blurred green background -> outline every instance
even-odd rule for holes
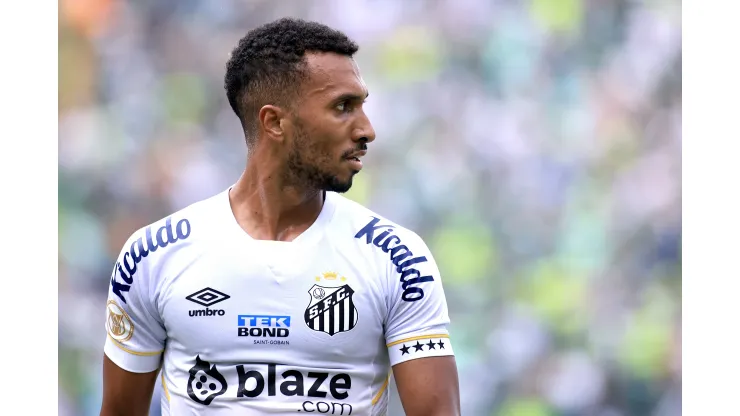
[[[59,0],[59,410],[61,415],[98,415],[100,402],[105,299],[113,260],[131,231],[231,185],[244,168],[246,148],[240,127],[223,92],[224,65],[237,40],[255,26],[285,15],[317,20],[343,30],[361,45],[357,60],[371,93],[366,109],[378,133],[349,197],[416,231],[428,242],[442,271],[452,322],[451,332],[458,359],[464,416],[672,416],[681,414],[681,8],[680,0],[631,1],[623,0],[337,0],[291,1],[221,0]],[[395,395],[388,414],[404,414]]]

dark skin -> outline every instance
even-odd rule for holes
[[[147,373],[135,373],[129,372],[119,367],[104,355],[103,366],[103,396],[100,416],[145,416],[149,414],[149,410],[158,371]]]
[[[344,157],[349,153],[357,152],[375,139],[375,133],[369,120],[362,109],[362,104],[368,94],[355,63],[351,58],[335,54],[310,54],[306,56],[309,75],[303,82],[300,97],[292,110],[270,105],[263,106],[259,113],[261,133],[251,153],[247,168],[230,192],[231,206],[237,221],[252,238],[263,240],[291,241],[312,225],[323,208],[323,190],[347,190],[351,186],[353,177],[359,170]]]
[[[290,242],[310,227],[319,215],[323,205],[323,190],[343,192],[351,187],[353,177],[362,167],[346,156],[362,156],[367,144],[375,140],[375,133],[362,105],[368,93],[355,61],[349,57],[331,53],[308,53],[306,57],[309,76],[303,81],[299,102],[290,109],[269,105],[262,106],[259,113],[260,134],[251,152],[247,168],[230,192],[230,203],[236,219],[245,232],[255,239]],[[456,364],[453,356],[414,359],[394,366],[393,373],[406,416],[455,416],[460,414],[459,385]],[[158,371],[140,374],[124,371],[105,356],[102,416],[147,416]]]

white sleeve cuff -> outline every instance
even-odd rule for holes
[[[163,351],[141,352],[134,351],[126,347],[108,336],[105,343],[104,352],[108,358],[121,368],[127,371],[137,373],[143,373],[152,372],[158,370],[160,366],[162,354]]]
[[[428,335],[421,335],[398,340],[387,344],[391,366],[410,360],[427,357],[444,356],[454,355],[451,343],[448,335],[444,334],[432,334]]]

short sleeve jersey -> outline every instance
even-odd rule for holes
[[[161,369],[163,415],[265,415],[287,415],[302,412],[342,415],[383,415],[387,412],[388,386],[392,365],[425,357],[453,355],[448,329],[449,319],[441,278],[432,254],[420,236],[337,194],[327,191],[324,206],[316,221],[293,242],[255,240],[242,230],[232,214],[227,190],[196,203],[133,233],[122,249],[112,272],[107,303],[105,354],[120,367],[131,372],[150,372]]]

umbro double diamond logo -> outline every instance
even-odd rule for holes
[[[230,296],[224,293],[209,287],[200,290],[187,296],[186,299],[190,301],[205,307],[205,309],[189,310],[189,316],[193,317],[202,316],[225,316],[225,310],[221,309],[210,309],[211,306],[226,300],[230,298]]]

